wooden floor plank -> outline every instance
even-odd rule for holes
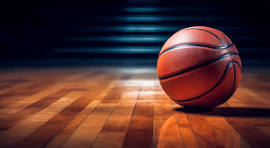
[[[151,148],[155,147],[162,148],[199,148],[223,147],[230,148],[269,147],[270,131],[270,80],[269,76],[270,70],[263,68],[252,68],[245,71],[240,86],[232,98],[225,103],[211,110],[188,110],[175,103],[165,94],[160,85],[154,67],[145,68],[133,67],[55,67],[42,68],[38,67],[34,69],[15,68],[11,70],[1,70],[0,77],[0,147],[44,147],[48,148],[69,147],[120,148],[139,147]]]
[[[118,102],[123,92],[119,90],[115,95],[115,89],[119,86],[116,86],[110,90],[101,100],[101,103],[97,106],[93,112],[74,132],[63,144],[63,147],[87,147],[92,146],[96,139],[96,138],[100,132],[110,116]],[[129,76],[127,77],[125,76],[121,78],[121,80],[128,79],[131,77]],[[108,101],[108,99],[112,99],[114,101]],[[109,98],[107,97],[110,96]]]
[[[90,103],[92,99],[88,97],[82,96],[67,106],[61,111],[51,118],[43,125],[39,128],[34,131],[22,141],[18,143],[16,147],[30,147],[34,145],[36,147],[42,147],[45,145],[64,128],[70,121],[74,119],[76,115],[78,115],[80,111],[81,111]]]
[[[0,109],[0,114],[1,119],[6,118],[6,117],[11,116],[19,111],[20,111],[38,101],[45,97],[50,96],[64,88],[62,84],[59,85],[55,85],[36,94],[26,97],[20,97],[20,100],[16,101],[18,102],[13,102],[12,104],[5,106],[5,108]]]
[[[92,145],[95,140],[96,137],[99,133],[103,127],[106,122],[112,111],[116,105],[115,103],[100,103],[87,119],[81,124],[67,140],[63,143],[63,147],[72,147],[70,148],[77,147],[88,147]]]
[[[231,126],[247,141],[251,147],[259,148],[260,147],[270,147],[269,141],[270,137],[263,131],[258,128],[259,126],[264,125],[268,125],[270,124],[270,120],[269,109],[265,110],[266,104],[255,102],[254,100],[254,104],[249,104],[245,102],[241,98],[240,102],[233,102],[231,101],[227,103],[229,108],[228,108],[227,112],[231,112],[231,115],[235,115],[233,116],[228,116],[226,119]],[[249,102],[254,99],[255,100],[256,99],[252,97],[247,100]],[[236,107],[239,106],[243,106],[239,108]],[[261,107],[261,109],[259,108],[257,107]],[[243,118],[238,118],[241,117]]]
[[[129,93],[129,91],[124,91],[126,92],[122,95],[118,105],[113,112],[104,126],[93,145],[94,148],[104,148],[109,147],[114,148],[118,148],[122,147],[122,144],[124,140],[128,127],[131,116],[134,109],[135,104],[138,97],[138,89],[133,89],[135,90],[129,90],[133,93]]]
[[[175,103],[170,100],[166,94],[164,94],[162,89],[158,83],[156,83],[155,86],[156,92],[155,90],[154,115],[154,132],[153,130],[154,138],[153,136],[154,147],[163,148],[180,148],[184,147],[183,138],[181,134],[179,126],[177,125],[177,121],[175,117],[173,116],[174,114]]]
[[[11,115],[7,118],[3,120],[1,120],[0,127],[0,131],[3,130],[7,130],[18,123],[19,122],[25,119],[26,119],[33,114],[34,114],[42,110],[51,104],[55,102],[59,99],[64,96],[72,90],[64,89],[63,89],[49,96],[47,96],[43,98],[37,102],[34,103],[28,106],[19,112],[15,114]]]
[[[70,137],[74,131],[78,128],[80,124],[84,122],[87,118],[100,103],[101,102],[101,98],[104,98],[107,93],[115,86],[115,81],[112,81],[106,88],[102,89],[101,89],[98,91],[91,91],[85,95],[83,96],[91,98],[92,102],[87,105],[73,120],[69,122],[67,126],[57,135],[45,146],[48,148],[60,147],[68,137]]]
[[[1,141],[0,142],[3,145],[15,144],[20,141],[22,140],[32,133],[33,131],[41,126],[63,109],[77,99],[80,95],[80,93],[75,91],[76,92],[71,92],[65,96],[55,102],[39,112],[38,112],[34,114],[28,118],[20,122],[16,125],[9,129],[5,131],[0,132]]]
[[[187,115],[181,112],[176,112],[174,116],[173,117],[177,120],[175,121],[179,129],[179,133],[180,133],[182,138],[182,142],[185,148],[191,146],[195,148],[200,147],[202,146],[199,146],[199,142],[197,138],[196,131],[194,131],[193,127],[192,127]],[[200,124],[202,123],[197,123]]]
[[[153,145],[153,129],[154,111],[153,102],[154,98],[151,94],[150,96],[145,94],[144,87],[139,91],[139,94],[130,123],[124,142],[122,147],[132,148],[133,147],[138,147],[145,148],[152,147]]]
[[[50,141],[48,142],[50,143],[46,144],[46,148],[52,148],[61,147],[61,146],[64,142],[78,127],[96,107],[100,102],[99,100],[95,100],[90,103],[89,104],[88,106],[84,108],[84,110],[77,115],[63,130]]]
[[[164,94],[162,89],[159,84],[158,80],[156,80],[154,86],[154,93],[156,94],[152,95],[155,97],[154,104],[154,111],[153,140],[154,147],[181,147],[182,145],[181,140],[179,141],[181,138],[180,135],[173,133],[171,133],[172,129],[175,133],[177,131],[178,133],[178,128],[176,127],[170,129],[170,134],[174,135],[174,136],[172,136],[166,133],[164,133],[166,127],[166,123],[165,123],[168,118],[171,117],[174,111],[174,103],[170,100],[166,94]],[[171,137],[175,137],[176,138],[168,138]],[[168,126],[167,126],[167,127],[171,128]],[[162,127],[163,125],[163,129]],[[179,144],[180,142],[180,146]]]

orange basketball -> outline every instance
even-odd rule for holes
[[[183,29],[172,35],[165,43],[160,51],[157,63],[157,72],[162,87],[168,96],[177,103],[187,107],[214,107],[223,103],[231,97],[237,88],[241,77],[242,65],[238,50],[232,41],[222,32],[213,28],[202,26],[196,26]]]

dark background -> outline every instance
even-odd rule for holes
[[[167,38],[175,32],[186,27],[202,25],[216,28],[221,30],[231,38],[238,48],[241,56],[244,62],[251,60],[259,60],[266,61],[270,55],[270,51],[268,48],[269,39],[267,36],[269,27],[269,3],[260,0],[254,1],[204,1],[188,0],[184,1],[156,0],[133,0],[111,1],[98,0],[96,1],[59,2],[45,1],[34,1],[30,2],[14,1],[1,5],[0,49],[1,66],[8,66],[16,64],[21,64],[27,61],[29,65],[39,63],[36,61],[65,60],[85,60],[97,62],[114,61],[125,60],[140,64],[150,63],[154,64],[160,49]]]

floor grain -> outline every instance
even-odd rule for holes
[[[189,147],[200,148],[225,147],[229,148],[264,147],[270,147],[270,87],[269,70],[252,68],[245,70],[241,83],[236,93],[229,101],[215,109],[197,112],[188,111],[171,101],[163,91],[156,76],[155,67],[70,67],[60,67],[58,68],[46,68],[1,70],[0,79],[0,147],[44,147],[48,148],[65,147],[78,147],[111,148],[132,147],[151,148],[155,147],[162,148],[180,148]]]

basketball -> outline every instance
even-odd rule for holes
[[[187,107],[214,107],[223,103],[229,99],[233,95],[237,88],[240,80],[241,79],[242,65],[238,50],[232,41],[222,32],[213,28],[202,26],[195,26],[180,30],[171,36],[165,43],[160,51],[157,63],[157,73],[162,87],[165,92],[172,100],[181,105]]]

